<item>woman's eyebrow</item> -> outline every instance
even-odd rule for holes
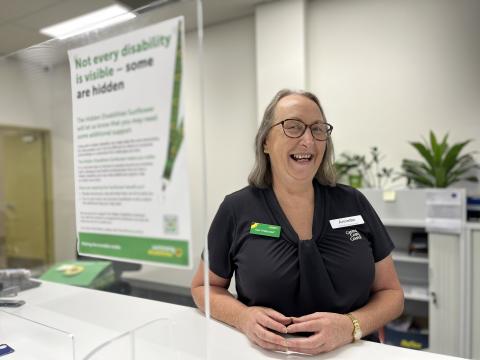
[[[295,117],[288,117],[283,120],[298,120],[305,123],[305,120],[301,119],[303,118]],[[312,123],[312,124],[317,123],[325,123],[327,122],[323,119],[318,119],[313,122]]]

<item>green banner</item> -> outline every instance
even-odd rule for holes
[[[177,265],[189,265],[189,260],[188,241],[184,240],[173,240],[153,238],[99,234],[89,233],[79,233],[79,253],[86,253],[94,255],[131,259],[135,259],[158,263],[172,264]]]

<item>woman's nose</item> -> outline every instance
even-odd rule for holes
[[[310,127],[307,127],[304,133],[301,137],[301,142],[306,144],[307,145],[311,145],[309,144],[314,143],[315,140],[313,136],[312,131]]]

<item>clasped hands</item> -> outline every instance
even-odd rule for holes
[[[313,355],[333,350],[352,341],[352,336],[353,326],[351,320],[346,316],[341,314],[328,312],[318,312],[299,317],[287,317],[271,308],[259,307],[247,307],[239,316],[239,329],[254,343],[264,349],[282,351],[290,351]],[[286,334],[294,334],[301,332],[308,332],[313,333],[310,337],[285,338],[277,333]]]

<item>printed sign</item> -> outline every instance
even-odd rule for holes
[[[71,73],[73,117],[76,215],[78,246],[79,254],[124,261],[143,262],[179,267],[191,267],[191,230],[189,190],[184,132],[183,67],[184,19],[179,17],[73,50],[68,51]]]

